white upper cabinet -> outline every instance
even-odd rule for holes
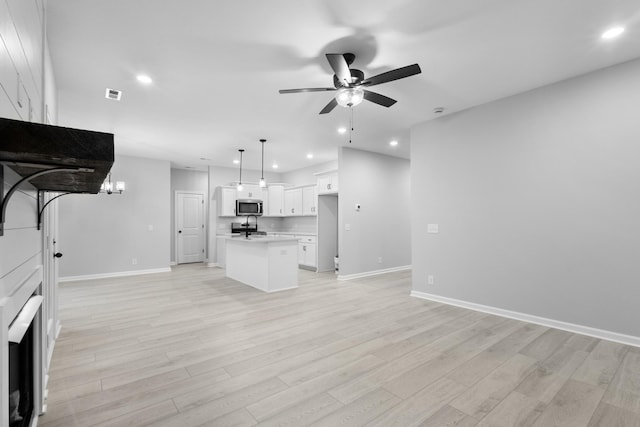
[[[284,190],[284,206],[285,216],[302,216],[302,188],[298,187]]]
[[[311,186],[303,187],[302,192],[302,200],[303,204],[302,209],[302,215],[309,215],[313,216],[317,215],[317,186]]]
[[[317,190],[318,194],[333,194],[338,193],[338,171],[332,171],[317,175]]]
[[[284,216],[313,216],[317,215],[317,190],[315,185],[311,186],[307,186],[290,188],[284,190]]]
[[[263,216],[270,217],[297,216],[317,216],[317,206],[318,194],[316,185],[289,188],[285,189],[285,185],[279,184],[270,185],[266,188],[262,188],[257,185],[250,185],[243,184],[243,191],[237,191],[236,187],[228,186],[222,186],[218,187],[218,216],[227,217],[231,217],[236,216],[236,199],[258,199],[263,201]]]
[[[236,216],[235,210],[236,194],[236,189],[232,187],[218,187],[218,216]]]
[[[241,191],[237,191],[236,198],[239,199],[261,199],[262,201],[263,195],[263,189],[259,185],[251,184],[243,184],[243,188]]]
[[[284,209],[284,185],[269,185],[267,189],[267,205],[265,208],[263,205],[264,213],[267,216],[280,217],[284,215],[283,211]]]

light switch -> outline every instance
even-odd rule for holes
[[[439,225],[437,224],[428,224],[427,231],[429,233],[435,234],[439,233]]]
[[[153,225],[148,225],[148,231],[152,232],[153,230]]]

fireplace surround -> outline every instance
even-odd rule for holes
[[[0,427],[20,427],[36,425],[34,421],[43,411],[43,351],[42,341],[43,337],[42,318],[42,268],[39,266],[16,285],[4,298],[0,298],[0,410]]]
[[[34,414],[34,400],[36,388],[36,365],[34,361],[39,359],[35,352],[38,347],[38,326],[41,322],[40,314],[43,296],[38,295],[32,295],[9,327],[8,335],[9,339],[8,366],[9,386],[8,390],[9,406],[8,414],[10,427],[25,427],[30,425]]]

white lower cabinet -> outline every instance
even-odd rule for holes
[[[226,245],[227,237],[222,236],[218,236],[217,239],[217,246],[216,244],[217,250],[217,261],[216,263],[218,267],[225,268],[226,266]]]
[[[316,254],[316,236],[295,236],[299,239],[298,248],[298,264],[305,266],[312,267],[317,267]]]

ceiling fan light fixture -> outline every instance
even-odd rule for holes
[[[337,94],[335,98],[338,104],[343,107],[353,107],[359,105],[363,101],[364,97],[364,90],[359,87],[354,87],[352,88],[343,88],[339,89]]]

